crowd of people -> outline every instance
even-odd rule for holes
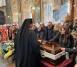
[[[60,44],[61,48],[61,50],[69,52],[70,55],[71,53],[76,54],[77,52],[77,48],[76,50],[77,46],[77,42],[76,44],[77,40],[77,36],[75,39],[71,33],[73,32],[77,32],[77,22],[76,20],[74,25],[73,26],[73,22],[69,21],[65,21],[64,24],[59,24],[61,23],[57,24],[53,24],[52,22],[48,22],[48,25],[46,26],[45,27],[44,23],[42,23],[38,24],[38,26],[35,24],[33,24],[32,19],[26,19],[22,25],[20,29],[16,35],[14,42],[15,42],[15,49],[16,63],[16,67],[26,67],[24,66],[31,67],[41,67],[40,64],[40,57],[41,59],[40,55],[41,57],[40,52],[40,50],[37,40],[40,39],[43,41],[53,42],[53,41],[59,44]],[[23,53],[24,51],[24,55]]]
[[[77,21],[75,21],[74,25],[73,22],[69,21],[66,21],[62,24],[58,23],[60,24],[52,24],[52,22],[49,22],[47,26],[44,25],[44,23],[40,24],[39,23],[39,27],[35,26],[34,29],[35,33],[36,31],[37,37],[37,38],[42,39],[44,41],[53,42],[53,41],[59,44],[60,44],[61,48],[63,51],[68,51],[66,52],[72,53],[72,52],[76,54],[77,52],[77,48],[76,50],[77,46],[77,33],[74,37],[72,34],[72,32],[77,32]]]
[[[14,24],[3,24],[5,25],[0,25],[0,42],[3,42],[9,40],[13,40],[14,38],[14,33],[15,35],[18,29],[18,25]]]
[[[45,26],[43,23],[38,25],[40,26],[38,27],[34,25],[34,30],[37,35],[37,38],[40,39],[45,40],[43,41],[48,41],[52,42],[53,41],[59,43],[62,47],[71,48],[73,47],[74,41],[73,37],[71,33],[73,30],[74,30],[72,25],[70,26],[69,22],[64,23],[63,25],[59,24],[52,24],[52,22],[50,22],[49,21],[48,26]],[[71,29],[71,27],[72,27],[72,28]]]

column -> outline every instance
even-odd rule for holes
[[[77,0],[75,0],[74,3],[74,20],[76,20],[77,18]]]
[[[70,21],[74,22],[73,21],[74,17],[74,0],[68,0],[68,2],[70,5],[70,11],[69,15],[70,17]]]

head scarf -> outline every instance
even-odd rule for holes
[[[34,23],[32,21],[32,19],[25,19],[20,29],[20,36],[21,36],[23,32],[29,30],[30,24]]]

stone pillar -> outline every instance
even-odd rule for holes
[[[30,0],[19,0],[21,1],[20,5],[21,4],[20,8],[21,20],[21,24],[24,20],[24,19],[28,18],[32,18],[32,10],[31,12],[32,1]]]
[[[74,20],[76,20],[77,18],[77,0],[75,0],[74,3]]]
[[[41,0],[41,22],[45,23],[44,22],[44,4],[43,0]]]
[[[69,20],[73,22],[74,18],[74,0],[68,0],[68,2],[70,5],[70,14],[69,12],[70,19]]]
[[[11,6],[12,6],[10,2],[10,0],[6,0],[6,19],[8,20],[5,22],[11,24],[13,20],[12,19],[12,10]]]
[[[10,0],[12,12],[12,15],[13,23],[18,23],[18,7],[17,0]]]

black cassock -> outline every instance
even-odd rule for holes
[[[26,31],[24,31],[22,32],[23,36],[22,34],[20,38],[20,31],[18,32],[16,36],[14,42],[15,40],[15,51],[16,63],[16,67],[40,67],[40,48],[38,44],[36,35],[34,31],[28,30]]]

